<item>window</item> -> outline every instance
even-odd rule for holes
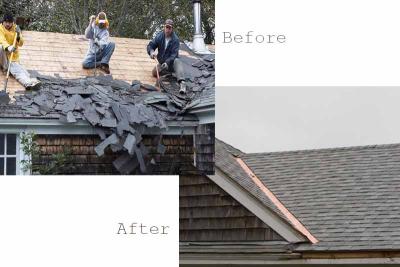
[[[17,135],[15,134],[0,134],[0,175],[16,175],[17,152]]]

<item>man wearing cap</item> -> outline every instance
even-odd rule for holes
[[[82,64],[83,68],[88,69],[99,68],[103,70],[106,74],[110,74],[109,63],[111,57],[114,51],[115,47],[115,43],[109,40],[109,33],[108,29],[109,25],[106,14],[104,12],[100,12],[96,18],[93,14],[89,19],[90,21],[88,26],[85,31],[85,36],[89,41],[89,49],[85,58],[84,59]]]
[[[3,18],[3,22],[0,26],[0,43],[2,47],[0,50],[0,64],[1,68],[6,72],[10,66],[10,72],[16,79],[19,82],[28,90],[36,90],[40,88],[40,82],[35,78],[31,78],[30,75],[20,63],[19,65],[19,50],[18,48],[22,46],[24,42],[21,32],[20,28],[14,22],[14,16],[10,13],[6,13]],[[16,40],[15,45],[14,44],[14,39]],[[9,63],[11,59],[11,65]]]
[[[150,57],[153,59],[157,57],[159,63],[158,66],[153,69],[152,73],[154,77],[157,77],[157,68],[161,74],[167,72],[175,72],[177,79],[180,84],[180,93],[186,93],[186,87],[184,71],[182,63],[179,59],[179,49],[180,41],[178,37],[173,30],[173,22],[170,18],[165,21],[164,31],[160,32],[154,39],[150,41],[147,47],[147,51]],[[157,55],[155,52],[156,48],[158,51]]]

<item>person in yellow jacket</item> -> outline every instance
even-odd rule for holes
[[[21,32],[20,28],[14,22],[14,18],[12,14],[6,13],[3,18],[3,22],[0,26],[0,44],[2,48],[0,51],[0,65],[4,71],[7,71],[9,64],[11,58],[10,72],[26,89],[31,90],[36,90],[40,88],[40,82],[35,78],[31,78],[29,73],[25,69],[19,62],[19,50],[18,48],[22,46],[24,42]],[[16,43],[14,46],[14,39],[16,36]]]

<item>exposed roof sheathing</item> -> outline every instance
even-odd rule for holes
[[[81,64],[88,48],[88,41],[83,35],[43,32],[23,31],[23,35],[25,40],[24,46],[20,48],[20,62],[27,70],[35,70],[44,75],[51,75],[58,74],[63,78],[79,78],[93,75],[93,70],[83,70]],[[146,51],[146,47],[149,41],[147,40],[127,38],[111,38],[111,40],[117,44],[110,62],[110,69],[114,79],[118,79],[130,82],[137,79],[143,83],[154,84],[156,80],[151,75],[152,68],[154,67],[154,61],[149,58]],[[11,78],[8,84],[9,91],[12,96],[18,91],[24,89],[15,79]],[[5,75],[0,72],[0,85],[3,89]],[[180,55],[188,55],[183,50]]]
[[[21,56],[20,62],[27,70],[34,73],[32,76],[51,76],[63,79],[76,79],[94,76],[94,70],[88,70],[82,69],[81,63],[86,54],[88,47],[88,40],[81,35],[41,32],[23,31],[25,41],[24,46],[20,48]],[[144,89],[155,89],[153,85],[156,81],[151,74],[155,62],[148,57],[146,50],[147,40],[124,38],[111,38],[116,44],[116,48],[110,62],[112,78],[117,82],[124,83],[122,88],[126,89],[126,85],[132,84],[132,89],[139,90],[135,86],[140,83]],[[191,102],[183,111],[206,108],[214,109],[215,97],[215,55],[200,56],[194,54],[182,43],[180,51],[181,60],[185,71],[188,88],[187,93],[184,97]],[[161,77],[161,87],[165,93],[171,96],[176,94],[177,86],[175,78],[168,75]],[[26,91],[15,79],[11,77],[8,84],[8,91],[14,103],[16,96],[20,96],[30,92]],[[31,117],[30,114],[10,106],[0,107],[0,117]],[[4,84],[5,78],[4,73],[0,73],[0,83]],[[104,75],[99,69],[97,75]],[[9,112],[12,108],[13,112]]]

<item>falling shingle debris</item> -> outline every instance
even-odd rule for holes
[[[114,167],[121,173],[128,174],[139,168],[142,173],[146,172],[146,165],[153,164],[155,158],[148,158],[148,150],[141,141],[146,128],[153,128],[166,129],[166,120],[182,120],[188,109],[198,105],[204,91],[215,90],[215,73],[213,55],[206,58],[180,57],[184,64],[188,89],[185,95],[179,94],[179,84],[173,74],[168,74],[161,77],[160,82],[161,92],[152,85],[143,84],[139,81],[134,81],[130,84],[124,81],[114,79],[109,75],[104,75],[75,79],[64,79],[57,77],[41,75],[37,72],[31,72],[32,76],[36,77],[43,83],[40,91],[27,93],[15,97],[17,102],[9,105],[19,106],[27,117],[33,117],[58,119],[64,123],[73,124],[85,119],[95,130],[100,137],[102,141],[95,149],[98,156],[103,156],[107,149],[117,152],[121,152],[119,157],[113,162]],[[165,153],[165,147],[160,143],[157,149],[160,154]]]
[[[119,142],[119,138],[114,134],[112,134],[102,142],[95,148],[95,152],[96,152],[98,156],[102,156],[104,155],[104,151],[109,145],[116,144]]]

